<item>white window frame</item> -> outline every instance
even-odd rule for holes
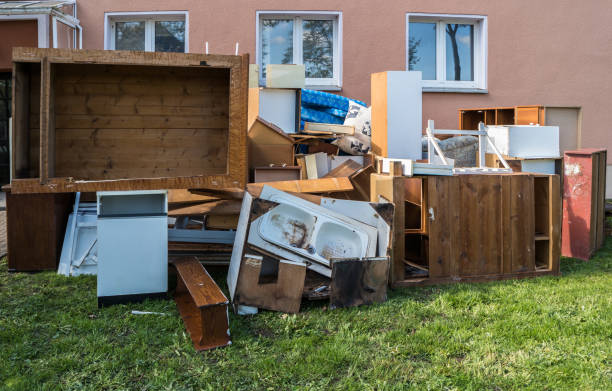
[[[413,22],[436,23],[436,80],[423,80],[423,92],[464,92],[487,93],[487,16],[479,15],[430,14],[418,13],[406,13],[406,70],[409,70],[409,23]],[[474,72],[474,81],[462,81],[446,80],[446,38],[445,25],[450,23],[465,24],[472,24],[474,27],[474,56],[473,60]]]
[[[106,12],[104,17],[105,19],[104,27],[105,29],[104,38],[105,36],[104,45],[105,50],[115,50],[115,22],[138,21],[145,21],[145,51],[151,52],[155,51],[154,38],[155,40],[155,21],[185,21],[185,38],[184,53],[189,52],[189,24],[188,11],[164,11],[148,12],[144,12]]]
[[[256,61],[260,68],[259,83],[262,86],[266,85],[263,77],[262,62],[261,34],[264,19],[294,19],[293,42],[293,59],[295,64],[303,64],[303,55],[302,20],[330,20],[334,21],[333,37],[333,78],[306,78],[305,83],[308,88],[321,90],[338,91],[342,88],[342,11],[256,11]]]

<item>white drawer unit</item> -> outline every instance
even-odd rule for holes
[[[168,274],[168,264],[167,191],[131,191],[97,192],[98,236],[98,259],[97,292],[99,306],[125,302],[140,301],[149,297],[165,297],[167,290]]]

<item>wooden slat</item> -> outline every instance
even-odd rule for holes
[[[173,262],[179,276],[184,283],[196,307],[200,308],[218,305],[227,305],[229,301],[208,273],[196,259],[192,258],[183,258]]]
[[[549,252],[550,256],[549,263],[549,269],[556,273],[559,273],[560,267],[561,245],[561,225],[562,211],[560,189],[560,179],[558,175],[549,175],[549,215],[550,219],[549,238]]]
[[[283,181],[264,183],[249,183],[247,186],[247,190],[252,193],[256,192],[264,186],[267,185],[279,190],[300,193],[330,193],[337,192],[352,191],[353,187],[348,177],[343,177],[341,178],[328,178],[312,179],[289,181]]]
[[[356,171],[361,169],[362,165],[358,163],[353,160],[349,159],[337,167],[326,174],[323,178],[331,178],[348,177],[355,173]]]

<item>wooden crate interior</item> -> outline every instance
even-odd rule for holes
[[[496,123],[496,110],[492,109],[486,109],[488,110],[484,110],[484,121],[485,125],[495,125]]]
[[[404,179],[404,213],[405,217],[404,222],[405,229],[404,234],[404,274],[406,278],[423,277],[428,275],[429,265],[428,253],[429,243],[425,222],[425,197],[426,179],[422,178],[414,177]]]
[[[39,62],[35,63],[15,63],[14,81],[15,97],[14,107],[19,107],[14,111],[13,122],[14,135],[13,146],[16,157],[13,169],[13,178],[35,178],[39,176],[39,155],[40,132],[39,124],[40,120],[40,82],[41,66]]]
[[[55,177],[69,176],[85,180],[119,179],[133,177],[150,178],[224,174],[228,171],[229,85],[230,72],[228,68],[161,67],[153,66],[89,64],[85,67],[75,64],[53,64],[55,135]]]

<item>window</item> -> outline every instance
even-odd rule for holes
[[[187,25],[187,12],[160,12],[158,13],[109,13],[105,14],[107,21],[107,28],[105,44],[105,49],[118,50],[128,50],[170,52],[188,52]]]
[[[260,85],[265,84],[266,64],[305,64],[306,85],[311,88],[333,90],[338,90],[341,86],[340,54],[341,50],[341,12],[312,12],[308,13],[280,12],[257,12],[257,62],[260,67]]]
[[[425,91],[486,92],[486,17],[482,16],[441,15],[421,14],[407,14],[407,70],[422,71],[423,85]]]

